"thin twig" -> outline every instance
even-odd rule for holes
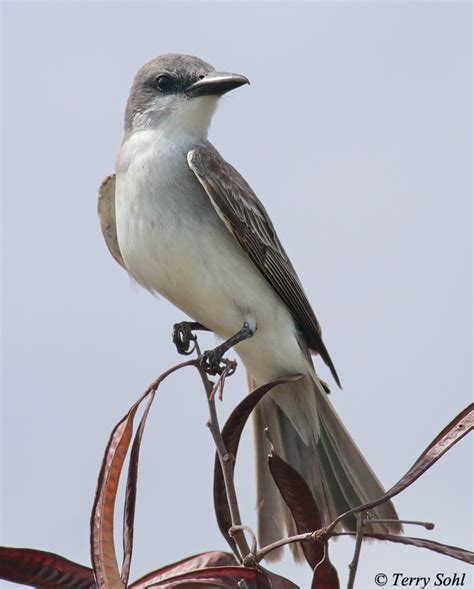
[[[250,536],[252,540],[252,543],[250,551],[251,555],[255,555],[257,551],[257,540],[254,532],[249,526],[243,525],[237,525],[239,526],[232,527],[230,528],[229,533],[232,537],[235,536],[236,532],[241,531],[246,531]]]
[[[235,457],[227,451],[221,434],[213,392],[215,393],[213,384],[199,363],[199,359],[201,352],[197,337],[194,341],[197,359],[182,364],[181,366],[194,365],[199,373],[204,386],[210,415],[210,418],[207,424],[214,441],[221,466],[225,485],[226,493],[232,524],[232,529],[242,525],[235,488],[233,477]],[[244,532],[241,529],[234,537],[240,553],[235,556],[242,562],[246,556],[251,554]],[[229,374],[226,370],[224,378]]]
[[[349,577],[348,582],[347,589],[353,589],[359,560],[364,532],[364,525],[361,513],[357,513],[357,521],[356,540],[353,559],[349,566]]]
[[[160,384],[169,376],[174,372],[188,366],[197,366],[197,360],[193,359],[176,365],[167,370],[163,373],[156,379],[152,382],[140,398],[137,403],[141,402],[151,391],[156,392]]]
[[[295,535],[287,538],[283,538],[258,550],[255,556],[256,562],[260,562],[268,553],[272,551],[288,544],[305,541],[317,541],[321,542],[330,538],[342,535],[354,535],[341,532],[335,532],[331,523],[330,526],[321,528],[313,532]],[[429,530],[434,529],[434,523],[409,520],[394,520],[364,519],[362,521],[363,524],[379,523],[389,523],[394,522],[407,524],[420,525]]]
[[[363,520],[364,525],[368,525],[376,523],[376,524],[381,523],[391,523],[402,524],[415,525],[423,527],[428,530],[432,530],[435,528],[435,524],[431,522],[427,522],[414,520],[388,519],[368,518]]]
[[[313,540],[318,540],[318,532],[310,532],[297,535],[279,540],[264,547],[257,551],[255,558],[256,562],[260,562],[267,554],[279,548],[288,544],[304,541]]]
[[[209,381],[207,375],[198,363],[196,364],[204,386],[208,403],[210,418],[207,424],[215,443],[220,463],[225,485],[226,493],[233,529],[242,524],[233,478],[235,457],[227,451],[221,433],[214,399],[211,396],[213,388],[213,383]],[[239,530],[235,535],[235,541],[240,552],[237,556],[241,562],[251,553],[247,540],[243,531]]]
[[[257,540],[256,536],[254,532],[250,527],[243,525],[238,525],[230,528],[229,533],[232,538],[240,531],[248,533],[252,540],[250,551],[245,557],[242,562],[243,566],[248,567],[254,567],[257,563],[256,559],[257,547]]]
[[[383,496],[369,503],[354,507],[341,514],[337,517],[327,526],[326,531],[327,535],[331,535],[338,523],[347,517],[351,515],[357,515],[364,511],[370,511],[373,507],[377,507],[377,506],[389,501],[390,497]]]

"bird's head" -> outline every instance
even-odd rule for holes
[[[170,136],[189,135],[206,138],[210,122],[219,98],[227,92],[249,82],[245,76],[230,73],[216,72],[211,65],[196,57],[176,54],[166,54],[158,57],[144,65],[136,74],[127,103],[125,114],[125,132],[127,136],[136,131],[154,129],[162,131]]]

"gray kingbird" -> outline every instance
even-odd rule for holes
[[[295,532],[294,522],[270,475],[266,461],[268,446],[263,430],[268,427],[277,451],[304,476],[314,495],[325,525],[344,511],[381,496],[385,492],[328,400],[326,386],[319,381],[310,355],[320,355],[339,385],[339,378],[322,339],[321,328],[265,208],[242,176],[224,159],[207,139],[209,126],[221,95],[249,82],[243,75],[216,72],[211,65],[193,56],[167,54],[146,63],[136,74],[125,109],[124,138],[117,157],[115,175],[108,178],[101,186],[99,211],[104,235],[113,256],[137,282],[154,294],[161,294],[199,324],[226,340],[219,348],[222,353],[232,345],[245,366],[251,385],[259,385],[286,374],[304,374],[303,380],[279,386],[260,402],[254,415],[259,539],[263,546]],[[400,533],[401,527],[394,506],[389,501],[373,510],[378,518],[396,521],[369,525],[370,532]],[[220,356],[207,355],[208,368],[218,372]],[[355,530],[356,518],[344,519],[341,528]]]

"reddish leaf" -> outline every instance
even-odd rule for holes
[[[133,430],[133,421],[139,405],[151,391],[147,391],[131,408],[113,430],[106,449],[99,476],[95,499],[90,522],[91,558],[96,580],[99,587],[124,587],[119,572],[114,543],[114,515],[115,503],[119,480],[130,442]]]
[[[218,551],[212,551],[201,553],[163,567],[144,576],[134,582],[130,585],[129,589],[142,589],[154,583],[157,583],[175,576],[184,574],[198,569],[202,569],[207,567],[230,566],[237,564],[234,556],[230,553]]]
[[[151,384],[146,392],[132,407],[122,421],[129,422],[130,429],[133,425],[133,419],[136,411],[141,402],[148,396],[148,402],[143,414],[135,435],[130,456],[125,496],[125,500],[123,524],[123,556],[121,576],[122,585],[128,585],[133,545],[133,540],[134,524],[136,501],[136,491],[138,472],[139,457],[141,442],[149,411],[159,385],[169,376],[180,369],[189,366],[194,366],[195,362],[193,359],[174,366],[164,372]],[[131,430],[128,435],[128,441],[126,445],[125,455],[130,442]],[[118,471],[117,485],[123,463],[123,459]],[[114,501],[117,488],[115,488],[113,495]],[[113,542],[113,526],[112,528],[112,544]],[[120,422],[116,427],[120,428]]]
[[[278,575],[267,570],[262,567],[260,567],[263,573],[266,575],[270,582],[270,586],[274,589],[299,589],[298,585],[294,584],[293,582],[286,578]]]
[[[474,427],[474,403],[467,407],[443,429],[441,433],[437,436],[420,456],[415,463],[400,481],[393,486],[386,494],[387,498],[391,498],[413,483],[417,479],[454,445],[470,432]]]
[[[247,568],[236,566],[229,566],[225,567],[211,567],[198,570],[176,576],[148,586],[151,588],[173,589],[177,588],[182,589],[194,589],[197,587],[204,587],[208,589],[221,588],[238,589],[238,583],[244,580],[246,589],[271,589],[271,585],[265,575],[256,569]]]
[[[94,575],[91,569],[78,564],[56,554],[32,549],[0,547],[0,578],[12,582],[29,585],[43,589],[89,589],[95,587]]]
[[[240,440],[241,434],[250,414],[256,405],[264,395],[278,385],[283,383],[295,381],[304,378],[300,375],[295,376],[288,376],[279,378],[259,387],[245,397],[241,403],[233,410],[222,431],[222,435],[225,447],[229,453],[236,457]],[[228,531],[232,525],[232,522],[227,500],[224,480],[218,456],[216,455],[214,471],[214,504],[218,525],[224,537],[231,547],[233,551],[237,550],[234,540],[228,536]]]
[[[428,549],[453,558],[466,562],[470,564],[474,564],[474,553],[465,549],[453,546],[442,544],[428,539],[403,536],[398,536],[386,534],[379,534],[365,533],[363,537],[384,541],[388,541]],[[345,535],[355,536],[355,533],[347,532],[335,533],[336,536]]]
[[[154,393],[151,393],[147,404],[136,432],[131,451],[129,465],[125,496],[124,518],[123,527],[123,559],[121,577],[123,584],[127,586],[129,578],[130,569],[133,545],[134,519],[135,517],[136,493],[140,447],[144,429],[150,408],[154,398]]]
[[[467,407],[443,429],[441,433],[436,437],[420,456],[414,464],[404,476],[390,489],[383,495],[377,499],[353,509],[341,515],[331,525],[332,530],[336,523],[351,513],[368,510],[381,504],[395,496],[409,486],[427,470],[453,446],[474,428],[474,403]]]
[[[310,532],[320,529],[322,526],[320,515],[313,496],[306,482],[298,472],[275,452],[272,447],[268,460],[270,470],[273,478],[280,492],[292,515],[295,522],[296,528],[299,534]],[[305,541],[300,544],[309,565],[313,569],[321,562],[324,556],[324,545],[316,541]]]
[[[330,561],[328,553],[328,543],[325,542],[323,560],[316,566],[312,580],[311,589],[339,589],[340,586],[337,571]]]
[[[168,565],[141,578],[130,585],[128,589],[143,589],[167,580],[172,581],[177,577],[199,569],[221,567],[231,567],[236,564],[235,557],[230,553],[214,551],[196,555],[175,563]],[[270,572],[262,568],[262,573],[268,577],[272,589],[298,589],[297,585],[285,578]],[[207,581],[200,580],[205,586]],[[243,570],[239,566],[239,571]],[[236,587],[235,582],[232,586]],[[189,582],[188,578],[185,582]]]
[[[313,496],[306,482],[298,472],[275,452],[272,447],[268,460],[270,471],[279,490],[293,517],[298,533],[302,534],[320,529],[322,525],[320,514]],[[302,541],[301,547],[310,566],[314,571],[311,589],[339,589],[339,581],[337,572],[329,559],[327,542],[323,544],[317,541]]]

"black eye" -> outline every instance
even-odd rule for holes
[[[155,85],[158,90],[162,92],[166,92],[171,90],[173,88],[174,82],[173,78],[171,76],[164,74],[162,74],[157,77],[155,81]]]

